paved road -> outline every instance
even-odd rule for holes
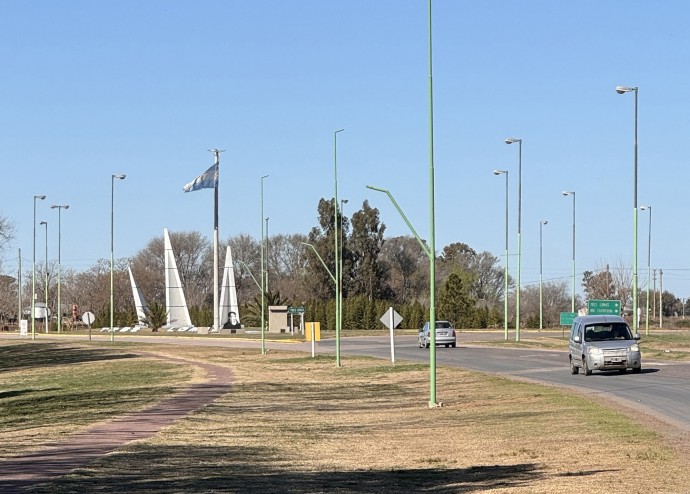
[[[617,400],[622,400],[630,406],[640,408],[685,431],[690,433],[690,363],[654,361],[643,361],[643,372],[639,374],[611,372],[603,373],[595,372],[590,376],[570,375],[567,352],[552,350],[532,350],[476,347],[466,342],[504,338],[501,332],[473,333],[459,333],[458,348],[437,347],[437,364],[455,366],[474,370],[536,381],[573,389]],[[365,336],[341,338],[341,355],[345,360],[348,354],[390,358],[390,341],[388,336]],[[157,336],[154,341],[158,343],[210,346],[219,346],[256,348],[261,344],[256,340],[221,339],[200,337],[188,338]],[[396,360],[405,360],[429,363],[428,349],[418,349],[416,336],[396,336]],[[265,347],[311,352],[311,345],[307,343],[280,343],[268,340]],[[317,353],[335,353],[335,340],[329,339],[318,342]],[[152,341],[151,337],[127,336],[128,341]],[[554,335],[545,332],[530,334],[530,338]],[[93,339],[106,338],[99,335]]]
[[[570,388],[574,387],[582,391],[611,398],[625,400],[629,405],[642,408],[683,430],[690,431],[690,363],[643,361],[643,370],[641,374],[610,372],[595,372],[590,376],[570,374],[567,351],[490,348],[465,345],[459,339],[458,348],[439,347],[436,352],[438,365],[450,365],[485,372],[516,377]],[[341,338],[341,355],[354,354],[390,358],[390,345],[388,337]],[[428,350],[418,348],[416,336],[398,336],[396,340],[395,359],[425,362],[429,360]],[[334,340],[325,340],[319,344],[320,352],[334,352]]]

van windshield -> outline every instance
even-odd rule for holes
[[[585,341],[604,341],[627,340],[633,340],[632,335],[626,323],[611,323],[609,324],[603,324],[589,325],[585,327],[585,333],[584,337]]]

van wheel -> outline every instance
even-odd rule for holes
[[[641,373],[642,370],[641,367],[637,367],[639,368],[634,368],[632,369],[632,373],[638,374],[636,373]]]
[[[579,372],[579,368],[576,366],[575,366],[571,356],[570,361],[570,370],[572,375],[577,375]]]
[[[584,375],[588,376],[592,374],[592,371],[588,366],[586,357],[583,357],[583,371]]]

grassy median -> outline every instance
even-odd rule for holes
[[[55,385],[52,413],[41,413],[46,427],[62,414],[59,396],[83,407],[82,416],[100,420],[113,412],[124,391],[113,384],[104,388],[102,382],[122,365],[141,364],[140,371],[128,366],[128,395],[137,405],[173,390],[185,379],[198,378],[192,366],[182,373],[177,365],[134,357],[141,351],[230,367],[234,375],[231,393],[149,439],[135,442],[89,466],[29,492],[262,492],[366,492],[389,493],[416,492],[505,492],[552,493],[564,489],[617,492],[687,492],[690,487],[685,454],[667,443],[662,436],[618,411],[553,388],[508,380],[453,368],[439,367],[437,394],[444,406],[428,408],[429,371],[426,365],[346,357],[338,370],[332,357],[311,358],[295,352],[269,352],[163,345],[123,344],[116,348],[100,343],[83,348],[84,353],[101,351],[105,360],[60,362],[62,345],[35,345],[52,363],[49,369],[40,365],[2,368],[0,387],[14,386],[14,400],[26,394],[14,383],[23,373],[91,375],[106,361],[109,370],[98,379],[72,379],[70,386],[82,388],[79,393]],[[88,398],[92,388],[106,394],[112,390],[107,412]],[[0,443],[6,444],[9,432],[15,440],[20,430],[8,431],[3,422],[0,426]],[[71,354],[79,353],[77,345],[68,345]],[[23,438],[26,446],[40,439]],[[39,385],[27,383],[29,390]],[[2,396],[3,409],[8,397]]]

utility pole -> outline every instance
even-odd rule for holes
[[[613,295],[612,296],[611,289],[611,277],[609,268],[609,264],[607,264],[606,267],[606,281],[607,279],[606,293],[607,299],[611,299]]]
[[[656,269],[653,269],[653,297],[652,295],[653,303],[653,318],[656,318]]]
[[[663,328],[663,301],[662,297],[663,293],[663,270],[659,268],[659,276],[660,290],[659,288],[660,293],[659,298],[659,317],[660,321],[659,322],[660,328]]]

